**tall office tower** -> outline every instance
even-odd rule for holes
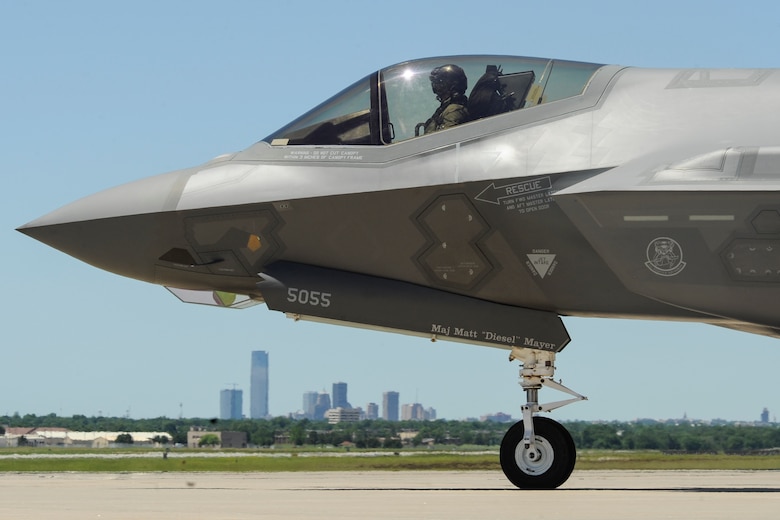
[[[383,419],[390,421],[398,421],[399,417],[399,393],[394,391],[383,392],[383,404],[382,415]]]
[[[768,423],[769,421],[769,412],[767,408],[764,408],[761,414],[761,422],[764,423]]]
[[[347,383],[341,382],[333,383],[333,402],[332,407],[335,408],[346,408],[344,409],[352,408],[350,404],[347,399]]]
[[[370,420],[374,420],[378,418],[378,405],[372,402],[367,404],[366,409],[366,419]]]
[[[318,392],[308,391],[303,394],[303,412],[305,417],[309,419],[315,419],[315,413],[318,396]]]
[[[269,387],[269,366],[268,353],[265,351],[253,351],[251,357],[250,396],[250,417],[254,419],[263,419],[268,417],[269,413],[268,403]]]
[[[327,410],[331,409],[331,400],[329,394],[323,390],[323,392],[319,393],[317,398],[317,402],[315,406],[315,419],[320,420],[325,418],[325,414]]]
[[[220,419],[225,420],[238,420],[242,419],[243,403],[241,390],[232,389],[225,389],[220,392]]]
[[[401,420],[411,420],[422,421],[427,420],[426,414],[423,406],[419,403],[414,403],[410,404],[403,404],[401,408]]]

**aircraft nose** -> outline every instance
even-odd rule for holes
[[[173,218],[173,213],[189,171],[184,170],[145,179],[97,193],[67,205],[17,228],[21,232],[41,242],[92,265],[121,275],[152,282],[154,278],[154,266],[156,259],[178,240],[169,234],[179,227],[169,225],[166,221]]]

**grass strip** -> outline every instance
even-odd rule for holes
[[[256,456],[243,456],[212,458],[178,453],[165,459],[161,456],[152,458],[37,458],[33,456],[12,457],[0,457],[0,472],[264,472],[325,471],[370,471],[375,470],[392,471],[425,470],[459,471],[478,470],[501,471],[497,454],[470,454],[426,453],[401,456],[387,455],[365,457],[311,456],[270,457]],[[705,454],[664,454],[660,452],[604,451],[585,451],[578,454],[576,470],[780,470],[780,456]]]
[[[642,451],[611,452],[607,451],[586,451],[578,455],[576,469],[581,470],[692,470],[780,470],[780,456],[774,455],[687,454],[665,454],[660,452]]]
[[[0,459],[0,472],[193,472],[271,472],[294,471],[363,471],[378,470],[391,471],[414,470],[500,470],[497,456],[488,455],[465,455],[438,454],[430,455],[359,457],[288,457],[278,458],[243,456],[239,457],[205,458],[180,456],[165,458],[126,458],[116,459],[94,458],[63,459],[55,458],[24,458]]]

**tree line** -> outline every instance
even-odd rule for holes
[[[400,448],[404,445],[455,445],[498,446],[510,424],[474,421],[401,421],[367,420],[349,423],[329,424],[325,421],[297,420],[281,417],[264,420],[249,419],[237,420],[223,420],[196,418],[173,419],[164,417],[145,419],[132,419],[124,417],[89,417],[82,415],[63,417],[52,414],[39,416],[15,414],[11,416],[0,416],[0,434],[4,433],[2,427],[59,427],[77,431],[115,431],[119,432],[152,431],[168,433],[171,443],[186,444],[187,432],[193,427],[217,431],[237,431],[246,433],[250,445],[265,447],[281,443],[299,446],[335,446],[347,441],[359,448]],[[738,453],[780,448],[780,424],[747,425],[731,423],[713,425],[694,422],[597,422],[572,421],[563,423],[572,435],[578,449],[647,450]],[[402,445],[402,432],[405,441]]]

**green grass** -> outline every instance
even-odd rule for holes
[[[424,454],[407,456],[395,456],[391,454],[371,457],[275,457],[247,456],[208,458],[177,453],[167,458],[131,458],[115,459],[93,458],[0,458],[0,472],[62,472],[66,471],[89,472],[175,472],[179,471],[258,472],[303,471],[359,471],[382,470],[396,471],[407,470],[456,470],[499,469],[497,455],[485,455]]]
[[[253,455],[246,456],[246,452],[236,452],[236,456],[216,458],[197,457],[197,452],[175,451],[165,460],[160,451],[152,458],[127,458],[117,459],[95,458],[57,458],[56,454],[74,454],[72,450],[57,451],[3,450],[0,454],[13,453],[21,455],[44,453],[55,456],[51,458],[36,458],[24,456],[16,458],[0,457],[0,472],[254,472],[309,471],[361,471],[382,470],[386,471],[431,470],[453,471],[476,470],[501,471],[497,454],[425,453],[397,456],[390,452],[381,456],[359,457],[298,456],[299,452],[293,452],[292,456],[276,457]],[[676,454],[671,455],[648,451],[587,451],[579,452],[576,469],[585,470],[780,470],[780,456],[700,455]],[[118,451],[98,450],[80,450],[80,454],[93,454],[97,456]],[[138,451],[125,450],[121,453],[138,453]]]
[[[715,454],[666,454],[656,451],[616,451],[584,450],[578,454],[576,469],[585,470],[608,469],[643,470],[780,470],[780,455],[737,455]]]

